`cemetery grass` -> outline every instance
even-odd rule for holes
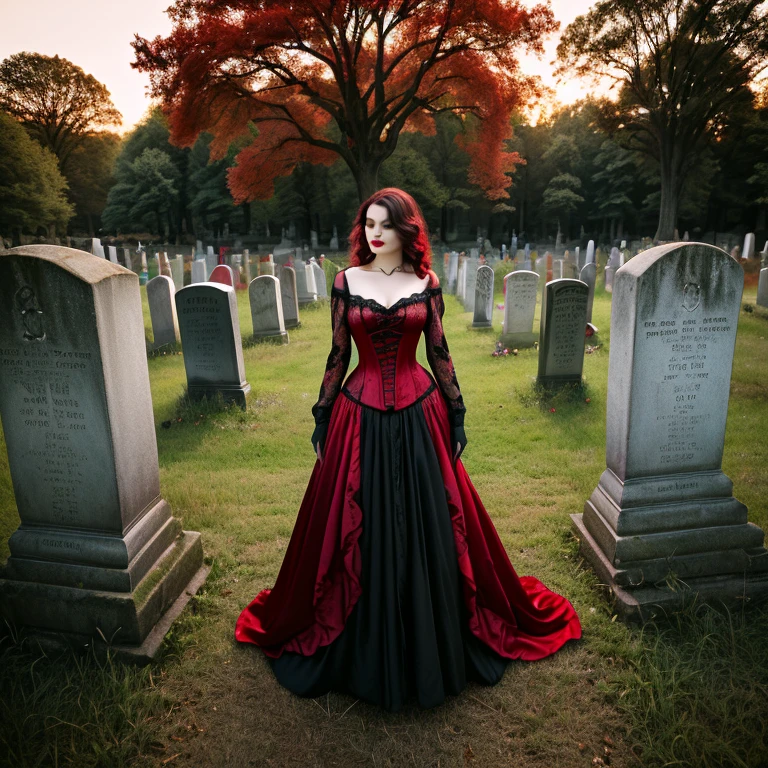
[[[143,670],[73,656],[59,662],[38,653],[20,630],[7,631],[0,644],[0,763],[10,754],[9,765],[144,766],[590,766],[596,757],[613,766],[760,766],[768,762],[768,611],[757,606],[714,609],[693,604],[659,624],[629,629],[616,620],[593,575],[580,561],[568,514],[580,511],[604,468],[605,406],[608,361],[610,298],[598,290],[593,318],[600,332],[585,360],[585,387],[574,395],[546,398],[532,388],[537,362],[535,349],[500,359],[491,357],[494,337],[467,330],[469,315],[449,296],[444,324],[467,406],[468,447],[463,459],[519,574],[532,574],[572,601],[582,620],[583,639],[569,644],[553,657],[533,664],[512,662],[499,686],[474,686],[431,711],[410,708],[393,715],[341,694],[303,701],[279,687],[259,649],[234,643],[233,627],[240,610],[262,589],[274,584],[312,467],[310,408],[316,398],[330,337],[327,305],[302,311],[302,328],[290,331],[290,345],[245,344],[246,373],[252,389],[247,412],[185,402],[183,356],[173,353],[153,355],[149,361],[163,494],[187,529],[201,531],[211,573],[204,588],[174,625],[155,664]],[[749,507],[751,520],[768,530],[768,312],[740,315],[723,470],[734,480],[734,494]],[[5,451],[0,448],[0,563],[8,556],[7,538],[18,525]],[[243,336],[251,326],[246,295],[238,295]]]

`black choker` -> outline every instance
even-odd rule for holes
[[[390,272],[386,272],[383,268],[379,267],[372,268],[368,268],[360,267],[366,271],[380,271],[387,276],[391,276],[395,272],[399,271],[401,272],[405,272],[404,266],[402,264],[392,269]]]

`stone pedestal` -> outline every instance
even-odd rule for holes
[[[768,593],[768,554],[763,546],[764,532],[747,521],[747,508],[732,496],[732,483],[721,470],[733,353],[743,285],[743,269],[724,252],[707,244],[673,244],[653,248],[636,256],[616,273],[612,311],[607,413],[606,468],[582,515],[572,515],[582,554],[612,592],[619,613],[627,619],[646,620],[663,608],[679,604],[683,595],[698,591],[703,597],[734,598]],[[677,582],[683,589],[671,589],[667,581]]]
[[[9,541],[10,557],[0,579],[0,612],[16,623],[75,637],[103,636],[113,643],[139,648],[193,581],[198,588],[203,575],[200,533],[184,532],[160,494],[156,440],[146,359],[138,276],[123,267],[76,250],[51,246],[28,246],[0,253],[0,411],[21,524]],[[156,636],[151,652],[160,644]]]

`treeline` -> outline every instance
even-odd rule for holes
[[[0,234],[17,243],[24,237],[51,240],[62,235],[141,236],[181,243],[202,239],[224,242],[238,237],[253,242],[278,242],[283,229],[295,231],[297,240],[309,242],[312,230],[327,244],[335,227],[343,238],[358,204],[357,183],[342,161],[330,166],[299,164],[290,176],[277,179],[272,199],[235,205],[226,181],[238,151],[249,142],[250,136],[233,143],[224,159],[210,161],[210,136],[202,133],[190,149],[171,145],[166,118],[157,107],[123,138],[91,124],[79,132],[70,126],[70,141],[62,146],[40,129],[45,115],[0,113]],[[552,242],[559,233],[564,240],[588,236],[600,241],[653,235],[660,212],[660,166],[628,143],[612,117],[613,103],[590,100],[560,109],[534,126],[517,114],[509,148],[524,158],[513,174],[508,199],[490,202],[468,179],[471,158],[455,142],[462,129],[460,118],[449,113],[437,117],[435,134],[403,133],[394,154],[382,165],[378,184],[409,189],[422,205],[431,230],[447,242],[475,240],[479,227],[496,247],[517,232],[521,242]],[[715,140],[700,143],[683,187],[677,221],[680,236],[687,231],[693,240],[707,232],[758,232],[758,241],[765,235],[768,206],[768,86],[757,94],[746,88],[729,123],[717,130]],[[18,54],[2,64],[49,66],[50,59],[33,54]],[[91,98],[100,97],[106,114],[101,123],[115,116],[104,87],[90,82]],[[66,61],[74,78],[90,78]]]

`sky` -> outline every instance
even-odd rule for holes
[[[146,93],[148,82],[147,76],[132,69],[130,64],[134,59],[131,43],[136,33],[145,38],[168,34],[172,28],[165,11],[173,0],[39,0],[0,0],[0,60],[20,51],[36,52],[50,56],[58,55],[69,60],[104,84],[110,92],[113,103],[123,116],[123,131],[129,130],[145,113],[150,103]],[[540,58],[530,55],[520,56],[522,70],[526,73],[539,75],[547,86],[555,89],[556,99],[565,105],[583,97],[592,89],[590,83],[574,80],[556,83],[552,73],[559,33],[547,39],[545,54]],[[586,12],[594,0],[551,0],[551,6],[563,29],[578,15]]]

